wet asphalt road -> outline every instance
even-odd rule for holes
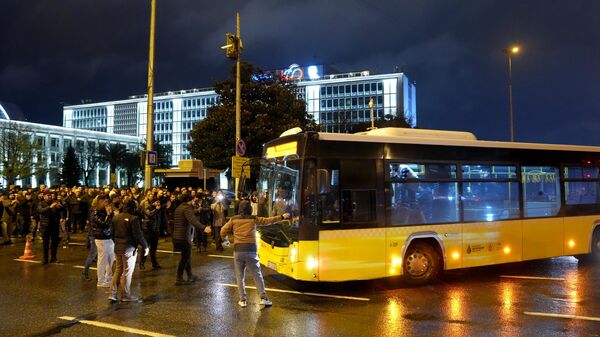
[[[235,284],[231,258],[208,256],[216,253],[212,247],[205,253],[194,252],[192,258],[194,272],[202,280],[194,285],[175,287],[174,282],[176,265],[180,255],[164,252],[157,255],[164,269],[143,271],[135,270],[131,292],[145,298],[142,304],[109,304],[105,288],[96,288],[94,281],[86,282],[81,279],[81,266],[87,255],[86,247],[78,245],[65,245],[58,249],[61,264],[43,266],[39,264],[13,261],[23,253],[24,243],[17,241],[14,245],[0,248],[0,336],[134,336],[139,334],[123,332],[127,328],[140,329],[155,336],[558,336],[600,336],[600,266],[580,265],[575,258],[567,257],[524,263],[472,269],[449,273],[437,284],[412,288],[404,286],[396,279],[336,284],[300,284],[263,269],[268,288],[357,298],[337,298],[294,293],[268,292],[274,307],[260,308],[256,291],[250,289],[248,308],[238,308],[236,289],[225,284]],[[40,261],[41,244],[38,240],[32,248]],[[171,243],[161,240],[159,249],[171,251]],[[582,317],[576,319],[536,315],[557,314]],[[508,278],[504,276],[532,276],[552,279],[532,279]],[[93,325],[99,323],[112,324],[104,327]],[[77,237],[76,242],[83,242],[83,237]],[[232,255],[228,249],[223,255]]]

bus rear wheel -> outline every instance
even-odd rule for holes
[[[600,228],[595,230],[592,236],[591,249],[591,253],[582,255],[575,256],[580,261],[584,263],[600,263]]]
[[[436,280],[441,270],[441,257],[437,250],[428,243],[422,242],[417,242],[410,245],[406,252],[403,262],[403,274],[405,282],[411,285],[420,285],[430,283]]]

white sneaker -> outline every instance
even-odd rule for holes
[[[247,307],[247,301],[245,300],[240,300],[239,302],[238,300],[238,305],[243,308]]]
[[[267,299],[261,299],[260,301],[260,305],[268,306],[272,306],[272,301],[271,301]]]

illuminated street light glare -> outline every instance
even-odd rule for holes
[[[511,48],[511,52],[514,54],[518,53],[520,49],[520,47],[518,46],[514,46]]]

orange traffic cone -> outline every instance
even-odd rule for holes
[[[35,258],[35,254],[34,256],[32,253],[30,242],[30,238],[28,236],[27,238],[24,253],[24,255],[19,257],[19,259],[23,259],[28,260]]]

